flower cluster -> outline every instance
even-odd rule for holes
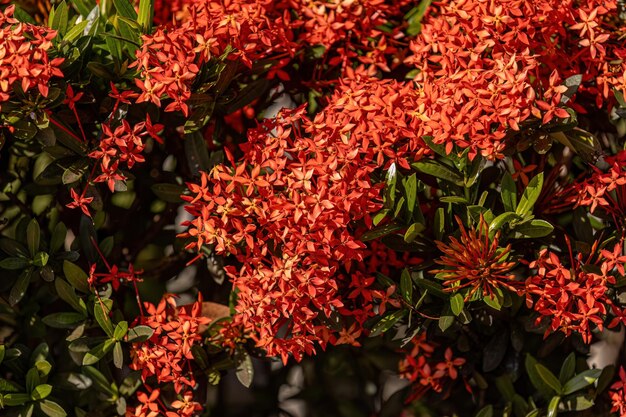
[[[101,174],[94,178],[94,182],[99,183],[99,182],[106,183],[111,192],[115,191],[115,182],[127,179],[120,170],[121,164],[125,164],[130,170],[136,163],[140,163],[145,161],[144,157],[142,153],[145,148],[144,140],[147,136],[151,137],[158,142],[162,142],[157,133],[164,127],[161,125],[153,125],[148,114],[144,123],[140,122],[132,126],[124,119],[114,130],[108,123],[102,123],[102,130],[103,136],[99,144],[98,148],[90,153],[89,157],[98,160]]]
[[[419,398],[426,394],[430,390],[437,392],[442,392],[446,381],[455,380],[459,377],[459,369],[465,364],[466,360],[460,357],[455,358],[451,347],[446,348],[442,359],[437,359],[436,345],[428,341],[425,332],[412,339],[411,344],[411,349],[401,361],[399,365],[399,370],[400,376],[415,383],[412,388],[413,392],[411,396],[412,399]]]
[[[568,89],[561,83],[568,77],[584,73],[579,93],[595,95],[598,106],[607,100],[610,86],[623,90],[623,65],[608,65],[611,60],[621,60],[626,50],[618,39],[609,15],[615,13],[616,3],[591,0],[581,1],[555,1],[535,2],[524,0],[500,0],[488,2],[477,0],[456,0],[437,3],[432,14],[423,19],[421,35],[411,41],[410,49],[412,53],[405,61],[419,69],[414,79],[421,83],[430,99],[426,115],[435,143],[445,145],[449,153],[454,145],[470,149],[472,154],[479,153],[488,158],[502,158],[506,139],[520,129],[521,124],[533,124],[533,116],[544,124],[570,117],[562,103],[579,108],[564,95]]]
[[[52,41],[56,35],[56,31],[43,27],[20,22],[13,17],[15,6],[10,6],[0,12],[0,55],[2,59],[0,65],[0,103],[9,100],[12,92],[18,85],[24,93],[36,87],[40,94],[44,96],[48,94],[51,77],[64,77],[59,67],[64,62],[63,58],[50,58],[48,52],[52,46]]]
[[[504,248],[499,247],[500,230],[491,239],[489,235],[489,225],[481,214],[477,228],[466,231],[459,217],[456,218],[460,228],[460,241],[454,237],[450,237],[450,243],[436,242],[438,248],[444,254],[434,262],[445,267],[443,269],[431,271],[438,278],[443,280],[447,291],[463,291],[466,301],[476,296],[494,298],[498,290],[505,289],[517,291],[521,283],[515,282],[515,275],[510,272],[517,263],[507,259],[511,249],[510,245]]]
[[[619,372],[619,380],[612,384],[609,392],[612,404],[611,412],[616,412],[621,416],[626,415],[626,372],[623,367],[620,367]]]
[[[193,305],[177,308],[174,296],[167,294],[156,307],[150,303],[144,303],[146,314],[140,318],[140,324],[150,327],[155,331],[149,340],[134,344],[132,355],[133,359],[131,369],[140,370],[144,381],[154,376],[158,383],[164,383],[173,382],[177,393],[181,392],[185,386],[192,389],[195,385],[194,375],[189,370],[189,361],[193,359],[191,347],[201,341],[199,330],[200,326],[207,323],[211,320],[201,315],[201,300],[196,301]]]
[[[626,256],[622,255],[622,242],[615,245],[611,251],[605,249],[599,250],[595,244],[586,260],[582,253],[573,254],[569,240],[567,240],[570,258],[569,267],[565,266],[558,254],[547,249],[543,249],[536,260],[530,262],[529,268],[536,269],[537,273],[526,280],[526,305],[538,313],[537,325],[548,318],[549,322],[544,336],[556,331],[569,335],[573,332],[579,333],[586,343],[590,343],[593,329],[603,330],[605,318],[609,312],[609,307],[613,306],[614,313],[620,314],[620,309],[614,305],[607,292],[610,284],[616,284],[615,271],[623,275]],[[620,320],[614,320],[610,327],[617,325]]]

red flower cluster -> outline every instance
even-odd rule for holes
[[[399,370],[400,376],[414,383],[412,397],[406,401],[410,401],[421,397],[429,391],[442,392],[445,383],[449,380],[456,380],[458,377],[458,369],[467,361],[463,358],[454,358],[453,353],[451,348],[446,348],[444,355],[443,360],[438,360],[434,357],[436,346],[432,343],[427,341],[426,333],[424,332],[414,338],[411,342],[413,346],[410,351],[399,364]]]
[[[8,100],[16,84],[25,92],[36,87],[41,95],[48,96],[50,77],[64,77],[59,67],[65,59],[61,58],[50,59],[48,52],[56,35],[56,31],[43,27],[36,26],[28,23],[22,23],[13,17],[15,6],[10,6],[0,12],[0,103]]]
[[[178,394],[186,387],[191,388],[195,387],[195,380],[189,362],[194,359],[190,348],[202,340],[199,331],[200,325],[208,324],[211,320],[201,315],[201,299],[189,306],[177,308],[174,296],[166,295],[156,307],[150,303],[144,303],[146,314],[140,318],[140,324],[149,326],[155,331],[150,340],[133,344],[131,369],[141,370],[144,383],[150,377],[155,376],[158,383],[173,383]]]
[[[611,413],[617,413],[621,416],[626,415],[626,372],[623,367],[620,367],[619,374],[619,380],[612,384],[609,391],[610,396],[612,404]]]
[[[162,144],[162,142],[157,133],[164,127],[161,125],[152,125],[149,115],[146,115],[146,121],[138,123],[131,127],[127,120],[122,120],[121,124],[114,129],[107,123],[102,123],[102,131],[103,135],[98,148],[89,154],[89,157],[99,160],[100,166],[101,174],[94,179],[94,182],[105,182],[112,193],[114,191],[116,181],[122,181],[126,179],[124,175],[120,170],[120,163],[124,163],[130,170],[136,163],[140,163],[145,161],[142,153],[145,147],[144,140],[148,135]]]
[[[235,322],[243,325],[269,355],[281,355],[285,361],[291,352],[298,361],[304,353],[314,353],[314,343],[332,341],[325,326],[317,324],[315,319],[321,313],[327,317],[343,306],[339,291],[340,281],[347,281],[341,270],[349,269],[352,261],[363,259],[365,245],[350,232],[350,223],[363,219],[370,223],[369,214],[379,208],[378,197],[380,187],[371,186],[369,175],[375,167],[362,162],[362,155],[350,139],[333,127],[325,128],[304,118],[304,108],[293,111],[283,111],[276,119],[267,121],[257,129],[249,132],[249,139],[243,148],[245,153],[242,161],[231,168],[221,165],[204,174],[200,185],[188,184],[193,196],[184,197],[189,203],[187,210],[195,217],[185,235],[194,239],[187,247],[200,249],[203,245],[212,245],[217,253],[234,253],[242,264],[239,272],[229,267],[228,272],[239,292]],[[303,135],[302,129],[317,132],[313,138]]]
[[[602,330],[608,313],[607,306],[613,306],[613,312],[619,316],[624,316],[619,308],[615,306],[607,293],[609,284],[616,284],[615,271],[623,275],[626,256],[622,255],[622,242],[615,245],[612,251],[604,250],[597,251],[597,244],[592,248],[591,253],[585,260],[580,252],[574,256],[568,238],[567,243],[570,253],[570,264],[567,268],[556,253],[543,249],[536,260],[530,262],[529,267],[537,269],[537,273],[526,280],[526,302],[528,307],[534,309],[539,315],[536,322],[538,324],[549,318],[548,326],[545,333],[546,338],[551,332],[560,331],[569,336],[573,332],[581,334],[584,342],[591,343],[593,329]],[[619,317],[611,323],[609,327],[614,327],[620,323]]]
[[[454,237],[450,237],[450,244],[436,242],[437,247],[444,255],[434,262],[446,268],[430,272],[437,274],[437,278],[444,280],[443,285],[447,287],[445,291],[457,291],[469,288],[464,292],[466,301],[470,299],[476,294],[482,297],[495,298],[497,290],[504,288],[515,292],[520,283],[515,282],[515,275],[510,273],[517,262],[507,260],[511,247],[499,248],[499,242],[500,230],[490,240],[489,233],[489,225],[481,215],[477,228],[466,231],[459,217],[455,218],[460,228],[461,237],[460,241]]]
[[[436,3],[431,14],[424,19],[420,36],[411,42],[410,48],[413,54],[404,61],[420,70],[414,79],[421,83],[428,99],[425,120],[436,144],[443,144],[449,153],[455,144],[462,148],[470,148],[471,156],[479,152],[487,158],[501,158],[505,138],[533,116],[546,125],[555,118],[568,118],[568,113],[563,107],[562,95],[567,89],[561,85],[563,78],[584,73],[580,92],[594,94],[599,106],[607,99],[610,85],[623,91],[624,87],[623,75],[624,63],[615,67],[608,64],[614,60],[622,61],[626,51],[609,16],[615,12],[616,3],[593,0],[569,1],[554,0],[539,2],[524,0],[498,0],[489,2],[478,0],[455,0]]]

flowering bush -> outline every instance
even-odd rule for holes
[[[364,416],[486,416],[626,415],[624,355],[587,357],[616,338],[620,352],[626,320],[626,99],[626,6],[619,0],[483,0],[402,1],[194,0],[35,1],[2,2],[0,17],[0,288],[0,407],[4,416],[174,416],[296,415],[289,400],[311,415]],[[231,375],[264,399],[237,406],[244,394],[232,392]]]

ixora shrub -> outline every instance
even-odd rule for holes
[[[622,353],[603,358],[601,369],[587,365],[591,346],[618,338],[626,321],[626,61],[626,5],[618,0],[446,0],[442,1],[210,0],[75,0],[1,3],[0,24],[0,414],[8,416],[125,416],[297,415],[283,407],[292,369],[305,373],[295,396],[308,416],[495,416],[626,415],[626,372]],[[242,413],[224,399],[223,380],[233,374],[261,398]],[[171,277],[192,274],[194,284],[174,295]],[[408,381],[394,394],[383,381],[390,370]],[[263,370],[267,384],[254,377],[254,368]]]

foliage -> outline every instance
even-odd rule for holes
[[[591,345],[626,325],[625,269],[626,205],[626,63],[624,7],[621,1],[573,0],[318,1],[280,0],[213,1],[38,1],[3,5],[0,20],[0,263],[2,271],[0,314],[0,405],[3,415],[154,416],[239,415],[240,411],[211,395],[234,375],[242,385],[258,392],[263,384],[253,373],[261,367],[270,378],[252,413],[289,415],[283,393],[301,371],[303,384],[289,400],[324,406],[309,414],[352,416],[552,416],[566,412],[626,415],[624,359],[598,370],[584,361]],[[409,384],[389,396],[384,378],[392,370]],[[191,272],[194,283],[181,290],[178,282]]]

